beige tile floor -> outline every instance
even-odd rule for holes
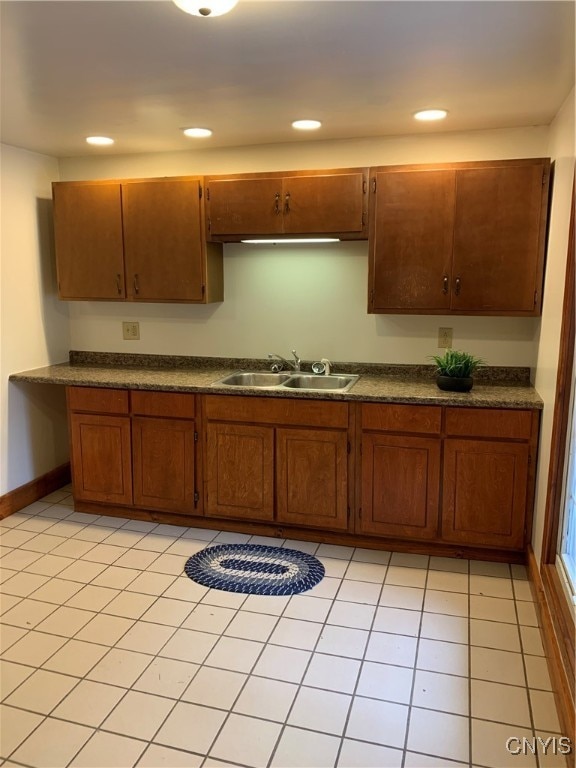
[[[565,766],[561,755],[513,755],[504,748],[507,738],[559,736],[560,728],[525,567],[251,537],[251,542],[282,544],[316,554],[326,566],[326,577],[310,592],[290,597],[247,596],[202,588],[183,575],[185,559],[211,542],[244,542],[244,535],[76,513],[68,486],[0,522],[1,583],[0,626],[0,765],[37,767],[236,766],[287,768],[389,768]]]

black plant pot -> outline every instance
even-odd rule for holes
[[[462,378],[438,375],[436,381],[437,381],[437,385],[440,389],[445,391],[466,392],[470,391],[473,386],[473,377],[468,377]]]

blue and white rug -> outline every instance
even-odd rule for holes
[[[191,556],[185,564],[185,571],[188,577],[201,585],[220,590],[247,594],[270,595],[287,595],[296,594],[310,589],[321,581],[325,573],[324,565],[314,556],[297,550],[271,546],[242,544],[227,544],[208,547]]]

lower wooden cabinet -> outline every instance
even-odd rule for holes
[[[195,423],[187,420],[142,417],[138,416],[132,419],[133,497],[135,506],[185,513],[193,513],[195,509]]]
[[[323,401],[302,401],[270,398],[226,397],[215,395],[205,397],[205,444],[206,456],[205,479],[205,514],[209,516],[256,520],[336,531],[348,530],[348,477],[348,404]]]
[[[246,424],[216,423],[208,423],[206,430],[206,488],[205,511],[207,515],[272,521],[274,517],[274,430],[270,427],[263,427]]]
[[[424,539],[452,545],[507,550],[522,550],[528,538],[533,489],[532,458],[535,454],[539,419],[537,411],[498,409],[369,404],[360,406],[361,450],[361,493],[358,528],[362,533],[412,540]]]
[[[343,402],[284,398],[208,395],[72,387],[67,389],[74,496],[89,512],[91,504],[177,515],[204,516],[230,524],[263,524],[278,534],[291,529],[326,532],[326,539],[354,545],[354,536],[389,546],[385,540],[468,553],[521,553],[530,537],[539,417],[537,410]]]
[[[71,437],[71,459],[74,496],[80,501],[139,507],[167,512],[196,513],[199,496],[196,487],[196,459],[195,396],[160,392],[129,392],[125,390],[73,387],[67,391]]]
[[[84,413],[71,413],[70,418],[71,450],[74,497],[79,500],[123,505],[132,503],[132,475],[130,421],[129,416],[107,415]]]
[[[277,522],[301,526],[311,526],[333,530],[346,530],[348,526],[348,443],[346,431],[338,431],[311,429],[277,429],[276,437]]]
[[[489,441],[462,439],[446,439],[444,449],[443,499],[442,518],[442,538],[447,541],[471,545],[517,548],[523,547],[526,510],[529,460],[529,447],[525,444],[500,441]]]
[[[441,443],[439,439],[399,435],[367,434],[362,437],[362,511],[359,528],[362,532],[386,536],[431,539],[438,536]]]

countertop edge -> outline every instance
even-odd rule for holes
[[[433,380],[400,380],[394,377],[380,377],[363,375],[350,391],[344,393],[323,391],[298,391],[286,389],[214,386],[212,380],[217,381],[234,370],[203,370],[174,371],[107,367],[73,366],[66,362],[36,369],[11,374],[8,380],[15,382],[108,388],[237,396],[285,398],[307,400],[411,404],[445,406],[543,410],[543,402],[533,386],[477,383],[470,393],[451,393],[438,390]],[[205,380],[197,382],[168,381],[169,378],[179,379],[195,375]]]

